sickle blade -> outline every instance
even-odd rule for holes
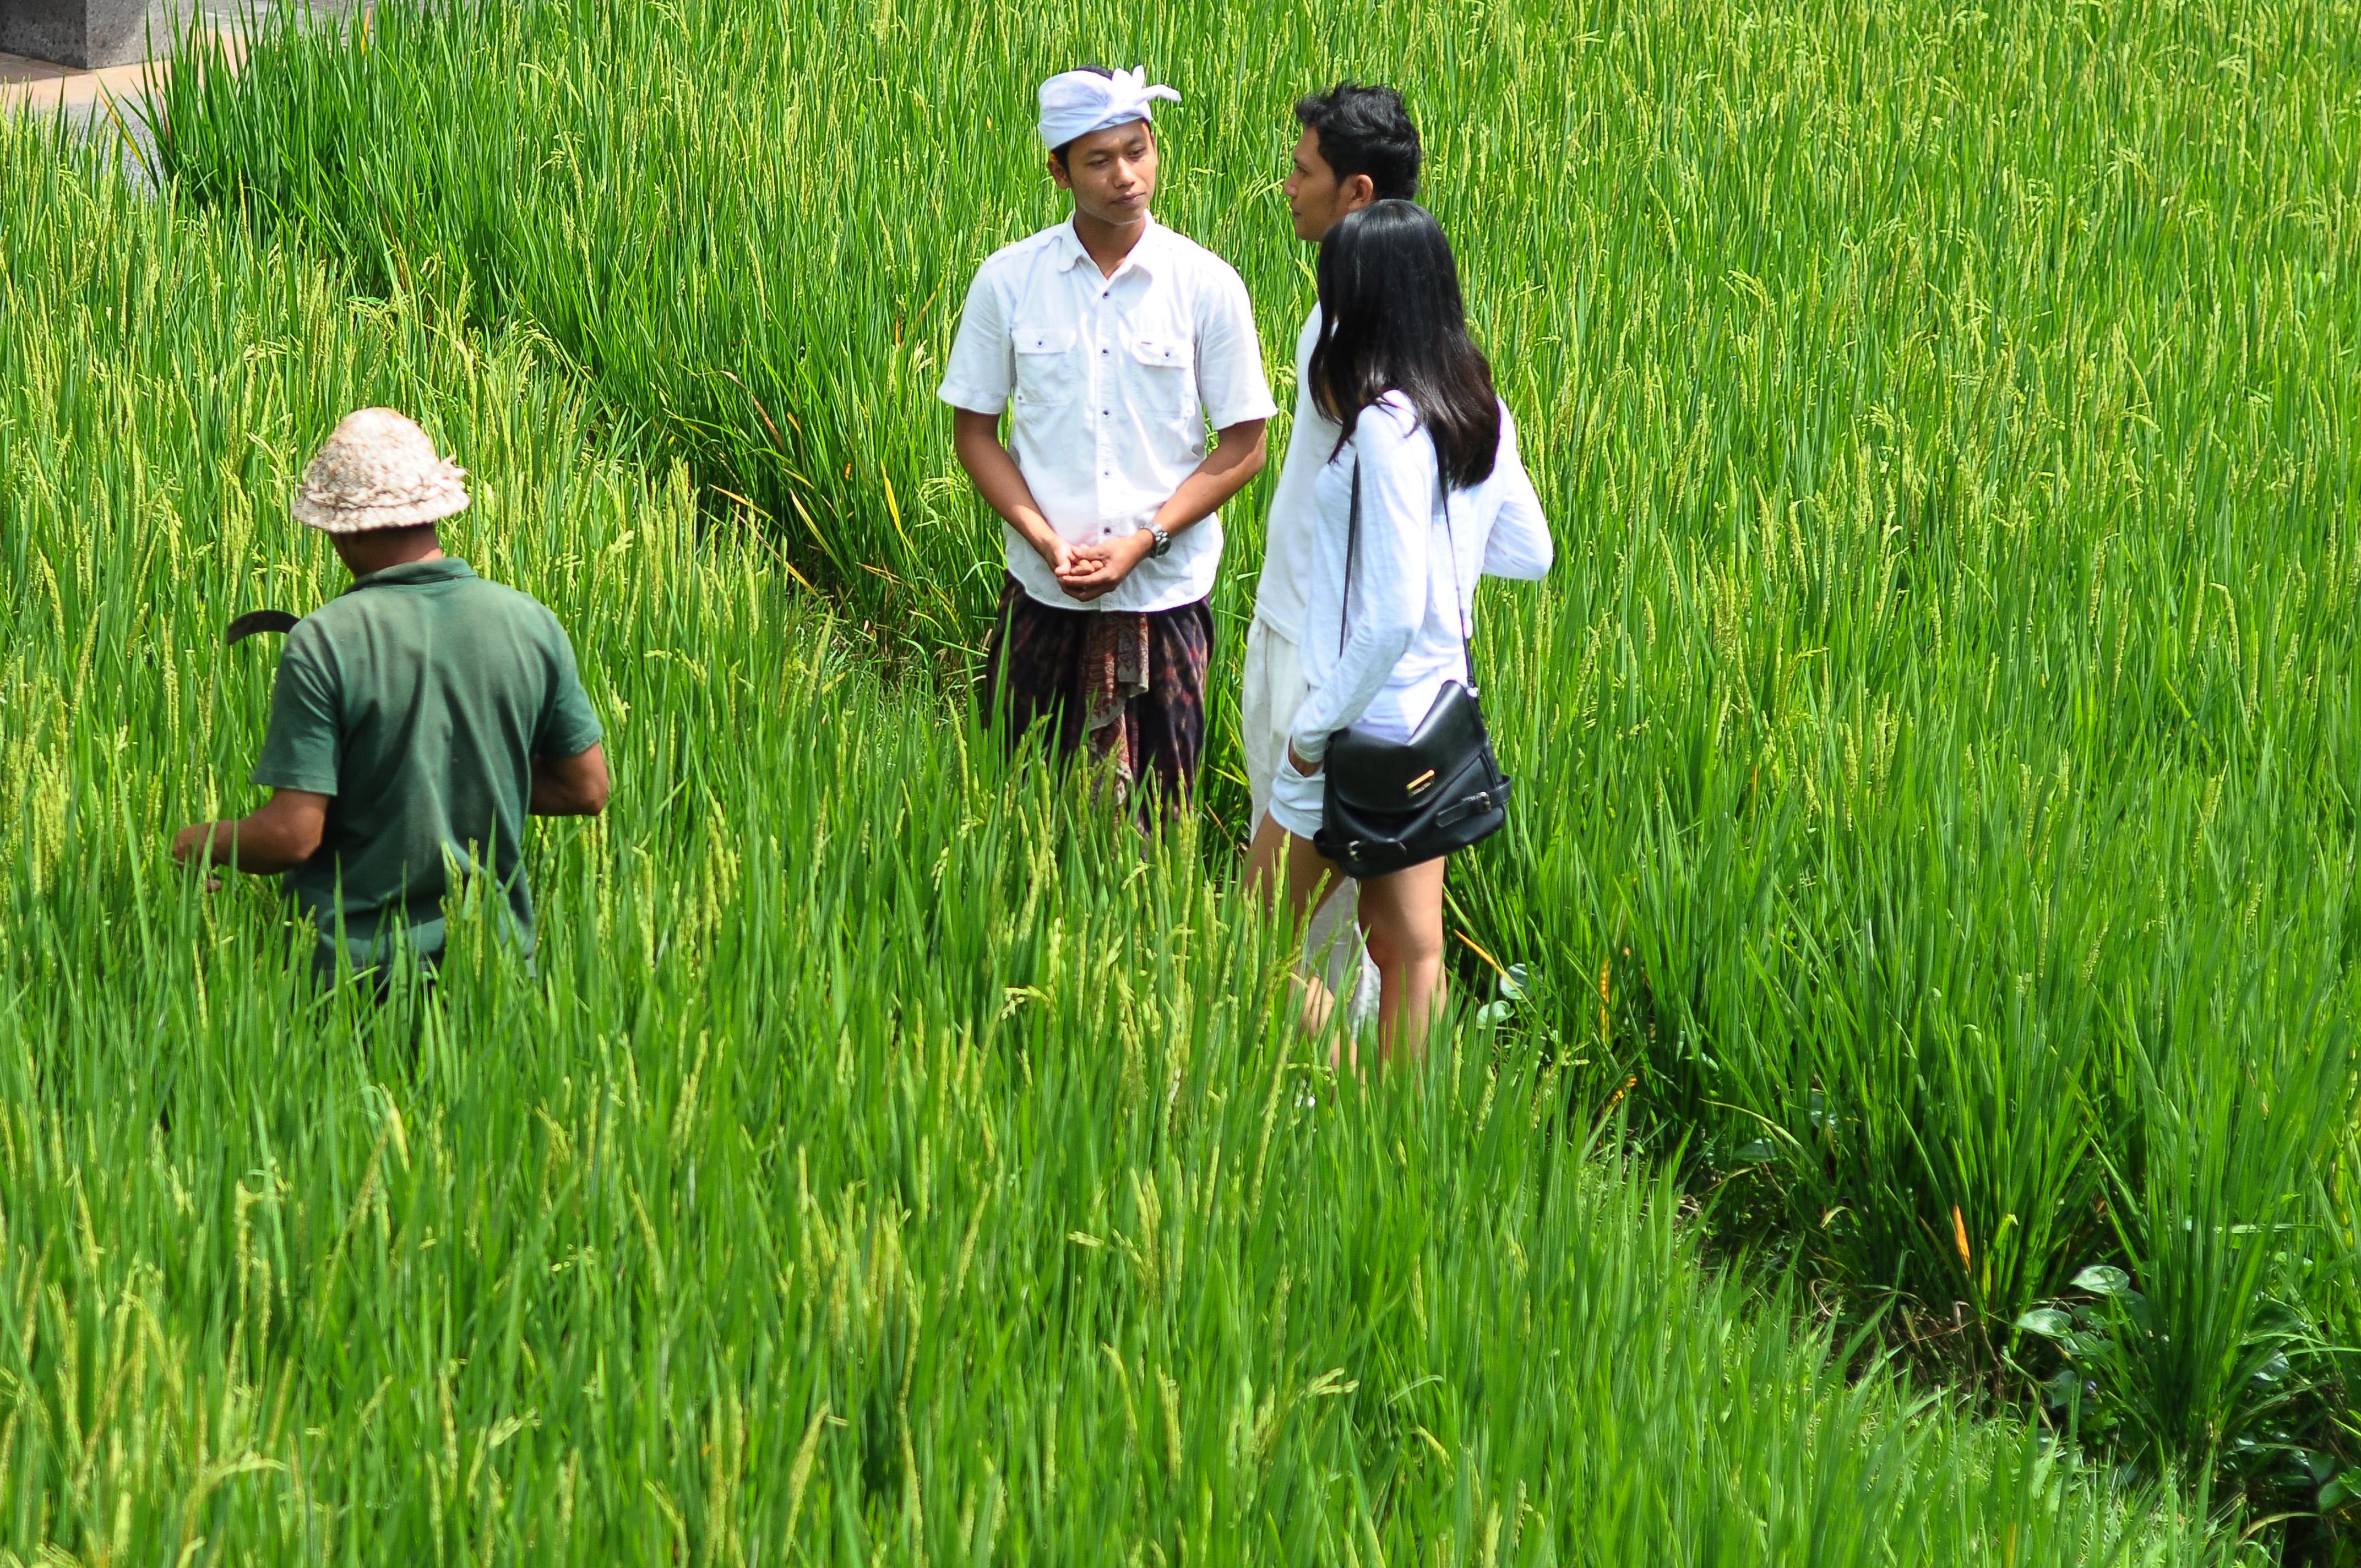
[[[281,610],[261,609],[242,614],[230,622],[226,630],[225,645],[233,645],[248,637],[264,632],[286,633],[292,630],[299,621],[299,617]]]

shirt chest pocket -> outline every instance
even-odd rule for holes
[[[1079,375],[1075,351],[1077,334],[1071,328],[1018,326],[1012,334],[1015,350],[1016,401],[1039,408],[1055,408],[1072,402],[1078,391]]]
[[[1132,364],[1132,379],[1142,406],[1162,418],[1193,425],[1202,420],[1192,349],[1186,338],[1146,332],[1128,338],[1128,355]]]

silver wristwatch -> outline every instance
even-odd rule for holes
[[[1148,553],[1149,558],[1160,558],[1168,554],[1171,543],[1171,536],[1164,528],[1151,523],[1147,528],[1153,537],[1153,543]]]

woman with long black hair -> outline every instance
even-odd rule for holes
[[[1309,364],[1314,400],[1344,433],[1316,487],[1318,518],[1301,649],[1308,691],[1250,854],[1249,884],[1279,887],[1299,923],[1343,869],[1315,844],[1324,811],[1323,769],[1331,739],[1349,727],[1356,736],[1407,742],[1455,682],[1466,686],[1475,586],[1482,574],[1538,580],[1554,557],[1545,519],[1518,455],[1514,423],[1496,393],[1488,360],[1469,336],[1454,255],[1436,219],[1411,201],[1383,200],[1335,223],[1322,242],[1317,276],[1323,326]],[[1419,1050],[1426,1038],[1442,979],[1444,857],[1360,880],[1360,922],[1380,974],[1379,1054]],[[1308,1021],[1324,1024],[1330,1000],[1309,980]]]

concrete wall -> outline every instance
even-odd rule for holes
[[[82,69],[94,69],[134,62],[149,58],[148,40],[152,33],[159,53],[168,52],[169,14],[166,0],[0,0],[0,51]]]

